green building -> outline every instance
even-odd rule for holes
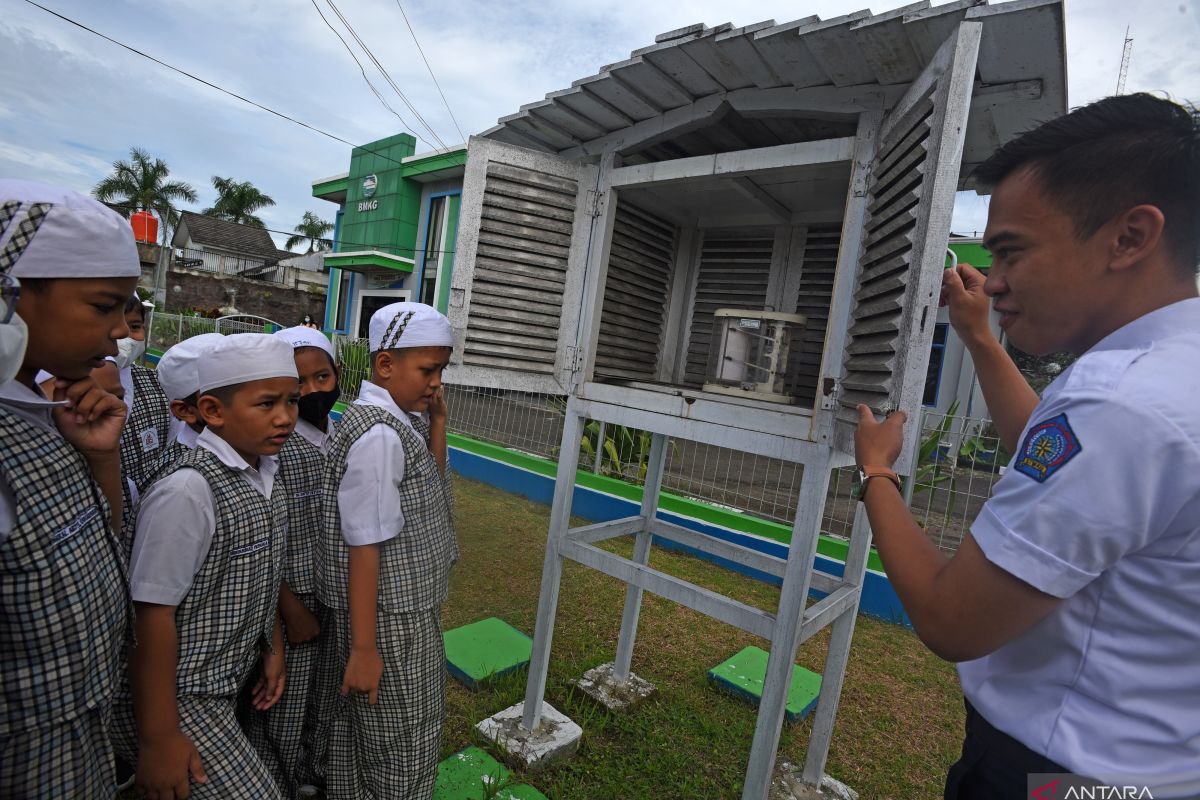
[[[325,263],[329,270],[329,288],[323,328],[364,339],[372,312],[385,305],[402,300],[421,301],[446,312],[453,265],[466,145],[416,155],[414,136],[401,134],[353,148],[348,172],[313,182],[312,196],[337,204],[333,252],[326,255]]]

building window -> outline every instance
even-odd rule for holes
[[[427,221],[426,240],[419,299],[421,303],[436,306],[437,294],[436,296],[437,282],[446,238],[445,231],[446,211],[448,196],[443,195],[431,199]]]
[[[935,327],[924,390],[923,405],[928,406],[936,406],[938,398],[940,381],[944,364],[948,327],[947,323],[937,323]]]
[[[338,294],[335,315],[332,321],[332,329],[341,332],[346,332],[349,327],[349,312],[352,293],[352,285],[353,273],[342,269],[339,276]]]

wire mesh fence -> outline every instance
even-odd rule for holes
[[[197,335],[216,332],[224,334],[243,333],[270,333],[285,326],[266,318],[252,315],[236,315],[219,318],[152,312],[148,321],[147,348],[165,351],[179,342]]]
[[[952,553],[989,496],[1008,459],[989,420],[925,410],[921,417],[920,446],[912,463],[898,470],[905,476],[904,492],[914,516],[939,548]],[[747,452],[682,440],[670,440],[662,484],[666,491],[786,525],[793,523],[803,468],[798,464]],[[452,432],[555,461],[560,451],[566,401],[560,396],[447,384],[448,426]],[[637,485],[644,482],[651,437],[646,432],[590,420],[579,441],[580,468]],[[150,322],[152,347],[163,349],[187,337],[208,332],[270,332],[270,320],[218,320],[158,314]],[[852,496],[852,469],[834,470],[827,495],[822,528],[826,534],[849,538],[858,501]],[[368,340],[334,335],[333,342],[341,371],[341,400],[352,403],[370,372]]]

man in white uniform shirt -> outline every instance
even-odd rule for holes
[[[1027,133],[1005,146],[974,173],[981,183],[994,187],[984,241],[995,257],[987,278],[968,266],[946,272],[942,291],[954,326],[971,353],[996,427],[1013,460],[954,557],[946,560],[926,538],[890,481],[868,480],[863,496],[884,565],[922,640],[937,654],[958,664],[969,713],[962,758],[948,774],[945,798],[1018,798],[1052,796],[1049,777],[1040,785],[1036,774],[1068,772],[1136,791],[1122,796],[1177,798],[1200,796],[1200,413],[1200,304],[1195,269],[1200,257],[1200,129],[1193,109],[1143,94],[1104,99]],[[986,326],[989,298],[1012,345],[1034,355],[1065,351],[1081,355],[1038,399]],[[866,474],[890,467],[900,452],[902,413],[879,423],[861,406],[856,455]],[[1076,778],[1054,777],[1066,786]]]

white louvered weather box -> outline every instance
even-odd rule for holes
[[[860,514],[838,575],[814,567],[831,470],[850,465],[859,403],[881,413],[899,409],[918,419],[936,318],[938,291],[956,190],[971,188],[970,170],[1021,131],[1066,111],[1062,0],[954,0],[936,5],[921,0],[891,11],[747,25],[691,26],[664,33],[623,59],[521,108],[469,142],[449,309],[455,340],[448,383],[567,397],[527,693],[507,752],[539,753],[547,669],[564,558],[603,572],[629,584],[611,677],[628,681],[643,589],[771,641],[768,668],[742,798],[763,800],[768,792],[796,647],[825,627],[833,625],[803,778],[819,782],[826,757],[869,552],[869,529]],[[802,464],[787,558],[750,535],[721,539],[658,514],[662,475],[670,453],[696,442]],[[636,516],[570,528],[581,435],[589,421],[649,432],[652,440]],[[778,609],[760,610],[660,572],[648,564],[651,542],[662,539],[783,582]],[[596,545],[622,535],[635,539],[630,559]],[[910,463],[919,427],[909,423],[900,464]]]

